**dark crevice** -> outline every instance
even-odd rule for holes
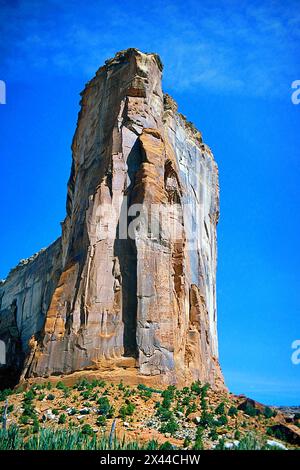
[[[119,262],[121,278],[122,302],[122,319],[124,326],[124,335],[123,339],[124,351],[124,356],[129,357],[137,357],[138,353],[136,334],[137,326],[137,252],[135,240],[128,237],[125,239],[120,239],[119,234],[119,223],[118,223],[116,236],[114,246],[114,255],[118,258]],[[127,159],[128,175],[130,180],[130,184],[126,191],[126,198],[124,198],[121,210],[121,217],[128,214],[128,209],[132,203],[131,196],[135,181],[135,175],[140,166],[142,160],[141,157],[139,140],[137,140],[130,153]],[[134,218],[135,217],[128,217],[127,224],[127,228]]]

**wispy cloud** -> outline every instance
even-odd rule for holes
[[[165,64],[165,83],[168,88],[187,89],[198,87],[222,93],[242,93],[252,95],[275,96],[287,89],[293,79],[298,78],[300,66],[296,47],[300,36],[300,16],[296,2],[265,1],[261,2],[207,1],[188,0],[184,2],[178,1],[154,1],[142,2],[138,9],[128,1],[113,2],[110,7],[104,1],[76,2],[69,0],[60,3],[56,0],[7,2],[1,0],[1,43],[2,72],[15,78],[20,78],[25,72],[29,75],[35,72],[53,75],[82,75],[85,79],[89,78],[108,56],[113,55],[117,50],[129,47],[137,47],[143,50],[159,52]]]

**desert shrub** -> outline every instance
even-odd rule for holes
[[[19,419],[19,423],[23,425],[27,425],[29,423],[30,419],[30,417],[26,415],[21,415]]]
[[[105,426],[107,421],[105,416],[103,415],[99,415],[101,416],[98,416],[96,423],[99,426]]]
[[[172,444],[168,441],[164,442],[164,443],[160,445],[159,450],[173,450],[174,448]]]
[[[245,407],[244,409],[244,413],[251,417],[253,417],[257,416],[260,412],[255,407],[248,403]]]
[[[284,432],[280,429],[279,428],[275,428],[269,427],[266,431],[267,434],[280,440],[284,441],[286,440],[286,436]]]
[[[136,407],[134,404],[128,401],[126,401],[127,407],[127,414],[131,416],[131,414],[132,416],[134,412]]]
[[[140,397],[144,399],[145,401],[151,398],[153,394],[152,390],[150,389],[139,389],[139,388],[138,386],[139,392]]]
[[[171,410],[164,408],[161,406],[160,405],[157,409],[156,415],[160,418],[161,421],[167,421],[171,418],[173,414]]]
[[[35,393],[33,389],[30,389],[28,392],[24,393],[22,406],[23,408],[22,416],[28,418],[27,423],[29,419],[33,419],[37,416],[36,415],[35,409],[32,402],[35,396]],[[26,419],[25,418],[21,424],[28,424],[24,422],[27,420]]]
[[[7,409],[7,413],[12,413],[14,409],[14,405],[12,404],[10,405],[8,405]],[[1,416],[2,416],[4,412],[6,407],[5,406],[1,408],[0,409],[0,423],[1,421]]]
[[[66,386],[62,381],[60,381],[56,384],[56,388],[59,390],[63,390],[67,387]]]
[[[202,389],[201,394],[203,397],[207,395],[207,391],[210,389],[210,385],[207,383],[203,385]]]
[[[202,390],[201,383],[198,379],[198,381],[192,383],[191,387],[191,391],[197,395],[201,396],[200,395],[202,394]]]
[[[0,402],[3,401],[4,401],[8,398],[7,397],[13,394],[13,391],[10,389],[6,389],[2,391],[0,391]]]
[[[188,448],[190,446],[191,442],[190,438],[186,437],[185,437],[183,445],[183,448]]]
[[[263,413],[265,417],[265,418],[269,419],[273,417],[274,416],[274,412],[273,411],[270,407],[266,406],[264,409]]]
[[[238,450],[259,450],[263,449],[263,445],[254,433],[249,432],[243,437],[241,439],[237,447],[235,448]]]
[[[194,450],[203,450],[204,447],[203,442],[203,432],[204,430],[202,426],[198,426],[196,432],[195,441],[193,447]]]
[[[91,391],[89,390],[85,390],[80,393],[80,394],[84,400],[85,400],[89,399],[91,395]]]
[[[106,386],[106,382],[103,380],[96,380],[96,379],[92,381],[91,384],[93,388],[99,387],[100,388],[104,388]]]
[[[86,390],[84,389],[89,389],[91,387],[91,383],[85,378],[81,378],[75,385],[74,388],[75,388],[79,391]]]
[[[122,379],[118,385],[118,390],[123,391],[125,390],[125,387],[123,382]]]
[[[225,443],[225,439],[223,438],[221,438],[218,442],[216,446],[215,445],[215,450],[226,450]]]
[[[59,418],[59,419],[58,423],[61,424],[65,424],[66,422],[66,415],[63,413],[62,413]]]
[[[225,412],[225,406],[224,402],[221,402],[215,409],[215,413],[219,415],[223,415]]]
[[[208,411],[204,410],[201,415],[200,422],[200,426],[205,427],[211,427],[214,423],[214,419],[212,414],[207,412]]]
[[[218,419],[217,424],[219,426],[223,426],[227,424],[228,424],[228,420],[226,416],[225,415],[221,415]]]
[[[34,389],[32,387],[30,390],[24,393],[23,401],[26,402],[31,402],[36,397],[36,393]]]
[[[195,402],[193,402],[189,404],[186,410],[186,416],[188,416],[188,415],[197,411],[197,406]]]
[[[84,424],[81,429],[81,431],[83,435],[87,435],[91,436],[94,435],[94,432],[92,428],[89,424]]]
[[[238,411],[236,407],[235,406],[231,406],[228,411],[228,415],[231,417],[236,416],[238,413]]]
[[[218,440],[218,434],[215,428],[212,428],[208,435],[210,439],[214,441]]]
[[[111,418],[113,415],[114,410],[112,406],[111,406],[107,397],[103,396],[99,398],[98,402],[97,400],[98,408],[98,413],[107,417],[107,418]]]
[[[35,416],[34,420],[33,418],[33,423],[32,432],[33,434],[37,434],[39,432],[40,428],[39,422],[37,417]]]
[[[143,384],[138,384],[137,389],[141,391],[141,390],[150,391],[153,393],[160,393],[161,395],[162,391],[161,390],[155,389],[151,387],[149,387]]]
[[[130,402],[129,402],[120,407],[119,414],[120,416],[124,421],[128,415],[129,416],[133,415],[134,412],[136,407],[135,406],[135,405]]]
[[[185,406],[189,406],[191,398],[190,400],[190,396],[185,396],[181,401],[182,405]]]
[[[162,395],[163,398],[170,401],[171,402],[173,401],[175,397],[176,387],[172,385],[169,385],[166,390],[163,391],[161,395]]]
[[[178,431],[179,427],[178,423],[177,422],[174,418],[175,417],[172,417],[162,425],[160,429],[160,432],[165,433],[169,433],[172,435],[173,435]]]

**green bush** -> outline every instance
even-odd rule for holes
[[[55,395],[51,394],[48,394],[47,399],[47,400],[52,401],[55,399]]]
[[[111,406],[107,397],[103,396],[99,398],[98,402],[97,400],[98,409],[98,413],[107,417],[107,418],[111,418],[113,416],[114,410],[112,406]]]
[[[56,384],[56,388],[59,390],[63,390],[67,387],[66,386],[62,381],[60,381]]]
[[[194,450],[203,450],[204,447],[203,442],[203,436],[204,428],[203,430],[202,426],[198,426],[196,432],[195,441],[193,447]]]
[[[198,381],[192,383],[191,387],[191,391],[197,395],[201,395],[202,394],[202,390],[201,383],[198,379]]]
[[[2,391],[0,391],[0,402],[3,401],[4,401],[8,398],[7,397],[13,394],[13,391],[10,389],[6,389]]]
[[[125,420],[127,416],[129,416],[133,415],[134,412],[136,407],[135,406],[135,405],[129,402],[128,403],[120,407],[119,414],[122,419]]]
[[[207,412],[208,411],[204,410],[201,415],[200,422],[200,426],[205,427],[211,427],[214,423],[214,419],[212,414]]]
[[[264,413],[265,418],[269,419],[273,417],[274,416],[274,412],[273,411],[270,407],[266,406],[264,409],[263,415]]]
[[[207,395],[207,391],[210,389],[210,385],[207,383],[203,385],[201,395],[202,393],[202,397],[205,397]]]
[[[91,395],[91,391],[89,390],[86,390],[82,391],[80,395],[81,395],[84,400],[88,400],[89,399]]]
[[[35,417],[33,421],[33,425],[32,430],[33,434],[37,434],[39,431],[40,427],[39,422],[37,417]]]
[[[35,393],[34,389],[30,389],[30,390],[24,393],[23,401],[25,402],[29,402],[33,401],[36,396],[36,391]]]
[[[213,428],[209,433],[209,435],[208,435],[210,439],[214,441],[218,440],[218,434],[215,428]]]
[[[235,406],[231,406],[229,409],[228,414],[230,417],[236,416],[238,413],[238,411],[236,407]]]
[[[30,417],[26,415],[21,415],[19,419],[19,423],[23,425],[27,425],[29,423]]]
[[[254,417],[258,415],[259,414],[260,414],[259,410],[258,410],[253,406],[251,404],[247,404],[244,409],[244,413],[251,417]]]
[[[159,417],[161,421],[167,421],[173,416],[173,412],[171,410],[164,408],[161,406],[159,406],[157,410],[156,415]]]
[[[228,420],[226,416],[225,415],[221,415],[218,419],[217,424],[219,426],[223,426],[227,424],[228,424]]]
[[[179,428],[178,424],[174,418],[175,417],[171,417],[168,421],[163,424],[160,429],[160,432],[165,433],[169,433],[172,435],[173,435],[177,432]]]
[[[262,450],[265,448],[264,444],[260,441],[254,433],[249,432],[249,433],[244,436],[240,441],[236,449],[239,450]]]
[[[62,413],[59,418],[59,419],[58,423],[61,424],[65,424],[66,422],[66,415],[63,413]]]
[[[98,416],[96,423],[99,426],[105,426],[107,421],[105,416],[103,415],[99,415],[101,416]]]
[[[188,416],[188,415],[197,411],[197,406],[195,402],[193,402],[189,404],[186,410],[186,416]]]
[[[149,391],[153,393],[157,393],[161,394],[162,392],[161,390],[155,389],[151,387],[149,387],[143,384],[138,384],[137,388],[140,392],[141,390],[148,391]]]
[[[13,412],[14,408],[14,405],[12,404],[10,405],[8,405],[7,410],[7,412],[8,414]],[[0,410],[0,420],[1,418],[1,417],[3,414],[5,410],[5,407],[2,407]]]
[[[91,436],[94,435],[94,432],[92,428],[89,424],[84,424],[81,429],[83,435],[87,435]]]
[[[186,437],[185,437],[184,441],[183,446],[184,449],[188,448],[190,446],[191,442],[190,438]]]
[[[225,412],[225,406],[224,402],[221,402],[215,409],[215,413],[219,415],[223,415]]]
[[[176,387],[172,385],[171,385],[167,387],[168,388],[161,393],[162,397],[168,401],[168,399],[171,403],[173,401],[175,397]]]

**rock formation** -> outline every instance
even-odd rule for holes
[[[62,236],[50,247],[18,265],[0,286],[0,337],[7,345],[7,364],[2,367],[2,379],[10,374],[16,378],[45,377],[89,369],[134,377],[139,381],[163,384],[173,383],[182,384],[198,379],[222,388],[224,384],[218,361],[216,302],[216,229],[219,213],[218,169],[210,149],[203,143],[200,132],[179,113],[175,102],[161,88],[162,64],[157,54],[144,54],[133,48],[119,53],[101,67],[82,93],[81,108],[72,147],[72,166],[67,195],[67,214],[62,226]]]

